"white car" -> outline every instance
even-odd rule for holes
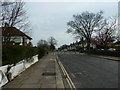
[[[116,51],[116,49],[114,48],[110,48],[107,50],[112,51]]]

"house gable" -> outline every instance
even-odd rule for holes
[[[31,40],[33,39],[18,29],[14,27],[5,27],[7,28],[2,27],[2,32],[3,42],[4,44],[4,40],[6,37],[10,37],[10,41],[9,39],[10,42],[14,42],[14,43],[19,45],[23,45],[27,46],[28,43],[29,45],[30,40]]]

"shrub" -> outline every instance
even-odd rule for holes
[[[3,65],[10,64],[15,64],[20,61],[24,59],[30,58],[35,55],[37,54],[37,48],[35,47],[25,46],[11,45],[3,45],[2,48],[2,63]]]
[[[49,47],[48,45],[44,44],[43,45],[39,45],[38,48],[38,57],[39,59],[44,56],[44,55],[48,53]]]
[[[85,53],[90,54],[100,55],[111,56],[120,57],[120,52],[118,51],[114,51],[102,50],[104,51],[100,50],[88,50],[90,51],[85,51]]]

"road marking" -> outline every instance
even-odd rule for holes
[[[71,89],[76,90],[76,88],[73,82],[65,69],[63,65],[59,59],[57,55],[56,57],[57,59],[62,71],[64,75],[67,75],[67,78],[66,79]]]
[[[76,78],[74,74],[72,72],[71,74],[73,78]]]
[[[59,63],[60,65],[64,75],[66,75],[66,73],[64,69],[62,64],[61,63],[60,61]],[[72,89],[72,86],[68,78],[68,74],[66,79],[71,89]]]

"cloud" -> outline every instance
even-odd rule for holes
[[[73,20],[72,14],[79,14],[83,12],[84,11],[97,12],[101,10],[105,11],[104,12],[104,16],[107,17],[111,16],[115,14],[116,16],[117,10],[117,4],[115,1],[114,3],[104,2],[99,3],[97,2],[83,2],[77,3],[79,2],[70,3],[60,2],[62,3],[54,2],[39,2],[36,2],[32,3],[27,3],[29,8],[28,14],[29,12],[30,21],[32,22],[33,30],[33,44],[36,45],[36,42],[37,44],[38,40],[43,39],[47,40],[50,36],[54,36],[57,40],[58,42],[58,46],[62,45],[63,44],[69,44],[71,42],[75,41],[72,36],[65,33],[67,29],[67,24],[66,24],[69,20]]]
[[[23,1],[30,2],[118,2],[120,0],[25,0]]]

